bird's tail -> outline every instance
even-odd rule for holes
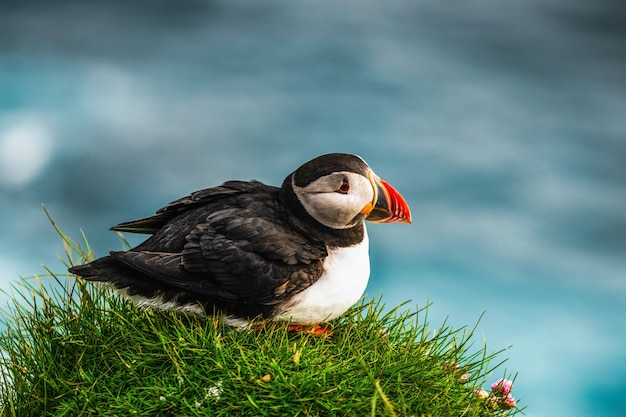
[[[109,255],[86,264],[73,266],[67,270],[71,273],[79,276],[86,280],[92,281],[113,282],[117,282],[116,275],[119,274],[117,264]]]

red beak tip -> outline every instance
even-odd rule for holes
[[[394,221],[410,224],[412,223],[410,212],[406,211],[400,213],[395,216],[394,217]]]
[[[391,215],[386,219],[379,222],[385,223],[400,222],[410,224],[412,221],[410,211],[408,204],[401,194],[388,183],[379,179],[380,184],[383,186],[387,199],[389,207],[388,208]]]

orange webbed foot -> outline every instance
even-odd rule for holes
[[[332,337],[333,334],[331,329],[329,327],[320,324],[314,325],[287,324],[287,330],[291,332],[295,332],[299,334],[310,334],[316,337],[324,338],[326,339]]]

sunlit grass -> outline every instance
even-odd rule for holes
[[[0,392],[0,416],[204,416],[208,415],[347,416],[513,416],[521,410],[503,407],[491,393],[484,399],[477,392],[503,363],[483,346],[475,349],[471,342],[474,328],[453,329],[444,324],[434,329],[428,325],[427,309],[412,311],[404,306],[387,309],[379,298],[362,302],[331,324],[333,336],[327,339],[287,332],[283,327],[267,327],[263,330],[239,331],[226,327],[217,319],[138,309],[103,286],[86,283],[76,277],[47,270],[42,276],[23,280],[14,287],[12,304],[4,311],[3,321],[8,329],[0,339],[3,386]],[[59,231],[65,246],[65,266],[86,261],[93,257],[86,240],[80,246]]]

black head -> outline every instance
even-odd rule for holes
[[[366,162],[360,157],[352,154],[332,153],[317,157],[299,167],[293,174],[293,184],[299,187],[305,187],[314,181],[320,178],[336,172],[352,172],[367,177],[368,173],[370,169]]]
[[[336,153],[320,156],[304,164],[286,178],[281,188],[281,195],[286,206],[294,216],[292,221],[298,224],[306,224],[310,233],[323,232],[324,235],[346,236],[343,243],[352,242],[359,242],[363,235],[363,221],[368,220],[381,223],[396,221],[410,222],[410,215],[408,205],[396,190],[377,176],[363,159],[355,155]]]

